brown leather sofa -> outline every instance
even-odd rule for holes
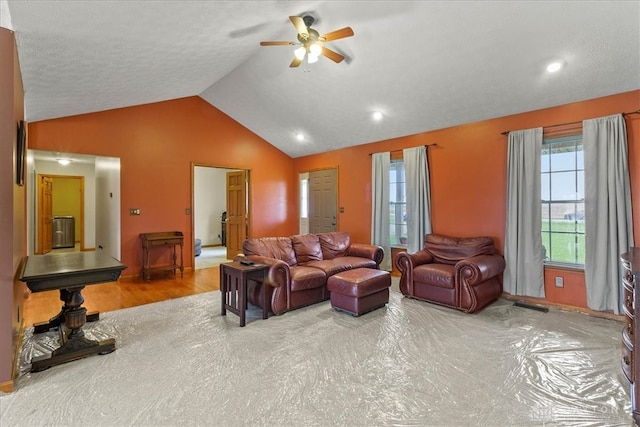
[[[270,302],[270,311],[275,314],[282,314],[288,311],[329,299],[330,293],[327,288],[327,278],[342,271],[360,268],[378,268],[384,256],[383,247],[366,244],[351,243],[350,234],[345,232],[332,232],[328,233],[297,235],[288,237],[268,237],[247,239],[243,243],[243,257],[258,263],[269,265],[267,296]],[[251,303],[263,307],[261,283],[250,282],[248,286],[248,298]]]
[[[481,309],[495,300],[502,294],[502,276],[505,266],[504,258],[495,252],[494,241],[489,237],[475,237],[459,238],[433,234],[425,235],[425,244],[423,249],[413,254],[402,252],[397,255],[394,261],[397,268],[401,273],[400,289],[403,294],[408,297],[435,303],[470,313]]]

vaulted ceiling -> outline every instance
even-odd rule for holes
[[[15,30],[24,89],[27,121],[36,121],[198,95],[291,157],[296,157],[633,90],[640,88],[640,1],[169,1],[54,1],[0,0],[0,25]],[[288,16],[310,14],[317,18],[313,26],[321,35],[350,25],[356,35],[326,45],[347,58],[338,64],[322,56],[318,62],[290,68],[296,46],[259,46],[260,40],[296,40],[296,31]],[[561,61],[565,67],[555,74],[545,70],[550,61]],[[382,121],[372,121],[371,112],[382,111]]]

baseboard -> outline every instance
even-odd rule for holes
[[[503,293],[502,297],[509,300],[516,301],[523,301],[530,304],[534,304],[538,306],[553,308],[572,312],[576,312],[596,317],[623,322],[625,321],[625,316],[612,313],[592,310],[581,307],[578,307],[565,304],[550,302],[537,298],[520,296]]]
[[[0,383],[0,392],[9,393],[14,392],[14,384],[19,372],[19,368],[20,352],[22,347],[24,336],[24,324],[22,324],[19,331],[19,334],[13,354],[13,360],[12,369],[11,380]]]
[[[12,379],[11,381],[7,381],[0,383],[0,392],[7,393],[12,393],[14,390],[14,382]]]

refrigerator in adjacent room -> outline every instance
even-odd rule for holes
[[[52,222],[52,246],[54,249],[59,248],[71,248],[75,246],[75,218],[72,216],[54,216]]]

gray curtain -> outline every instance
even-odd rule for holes
[[[585,169],[585,277],[588,307],[597,311],[613,310],[616,315],[622,311],[621,269],[619,255],[633,246],[633,232],[626,132],[624,119],[621,114],[583,121],[583,138]]]
[[[514,295],[520,295],[544,298],[544,283],[543,250],[541,236],[541,168],[540,163],[543,128],[534,129],[510,132],[508,138],[507,192],[506,225],[504,253],[506,264],[504,275],[504,291]]]
[[[422,248],[424,243],[424,236],[431,233],[430,202],[430,195],[429,172],[425,145],[413,148],[404,149],[403,152],[405,171],[407,214],[407,229],[408,233],[407,248],[407,252],[412,253],[416,252]]]
[[[382,246],[384,250],[384,258],[380,268],[384,270],[391,270],[390,226],[389,197],[389,184],[390,152],[372,154],[372,187],[371,191],[372,197],[372,219],[371,240],[372,244]]]

